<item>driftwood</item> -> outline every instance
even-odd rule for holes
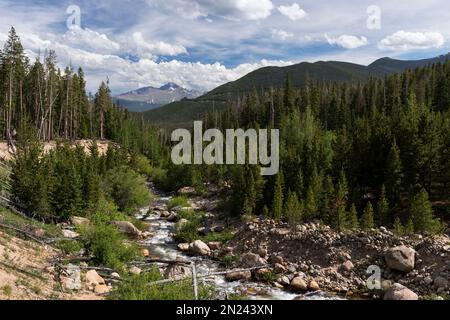
[[[37,238],[33,235],[28,232],[29,231],[22,230],[13,226],[2,224],[0,222],[0,228],[11,230],[12,230],[19,233],[24,235],[34,241],[42,245],[42,246],[46,246],[47,245],[44,241]]]
[[[268,268],[268,267],[269,266],[265,265],[264,266],[260,266],[251,268],[243,269],[236,269],[227,271],[204,274],[196,275],[196,278],[199,279],[211,277],[211,276],[226,275],[230,273],[237,272],[241,272],[258,270]],[[173,282],[179,282],[191,279],[194,276],[189,276],[182,278],[170,279],[166,279],[148,283],[149,286],[154,285],[159,285],[168,283]]]

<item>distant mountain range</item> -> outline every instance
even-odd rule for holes
[[[174,102],[159,108],[144,113],[144,117],[156,126],[170,128],[191,127],[194,120],[201,119],[206,112],[214,109],[221,110],[229,99],[234,99],[237,95],[256,89],[263,89],[273,87],[278,88],[284,86],[287,74],[289,74],[295,87],[301,87],[308,78],[313,81],[338,82],[347,82],[366,81],[371,77],[382,77],[396,73],[400,73],[408,69],[413,69],[450,60],[450,53],[435,58],[419,60],[399,60],[388,58],[380,59],[367,66],[350,63],[333,61],[325,62],[321,61],[314,63],[302,63],[284,67],[265,67],[252,72],[235,81],[227,83],[197,98]]]
[[[154,109],[173,102],[179,101],[183,99],[194,99],[202,95],[202,93],[194,90],[188,90],[174,83],[167,83],[159,88],[151,87],[151,86],[142,88],[122,94],[114,97],[115,102],[131,111],[142,112]]]

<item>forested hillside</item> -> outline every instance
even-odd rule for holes
[[[424,67],[437,63],[444,63],[450,58],[449,54],[430,59],[405,61],[387,58],[379,59],[368,66],[334,61],[310,63],[302,63],[284,67],[267,67],[256,70],[237,80],[223,85],[196,99],[174,102],[158,109],[146,112],[145,117],[153,124],[168,128],[183,127],[190,127],[192,120],[200,119],[207,111],[222,110],[227,103],[236,101],[255,89],[260,93],[271,88],[277,89],[283,88],[287,75],[290,75],[293,87],[298,88],[305,86],[308,82],[319,83],[364,83],[373,78],[382,79],[386,76],[412,69]]]
[[[226,177],[232,180],[230,209],[236,213],[259,214],[296,221],[319,219],[338,228],[354,228],[360,224],[365,228],[384,225],[397,226],[401,223],[418,232],[438,230],[439,224],[433,215],[430,200],[434,202],[435,208],[443,218],[448,219],[450,207],[449,189],[450,177],[450,98],[449,94],[450,74],[450,62],[408,71],[388,77],[384,80],[371,79],[365,84],[347,84],[311,82],[299,90],[294,89],[288,77],[284,89],[266,91],[262,94],[255,90],[238,104],[230,104],[224,112],[209,113],[205,118],[206,126],[213,128],[253,128],[264,127],[281,129],[281,173],[274,178],[263,180],[258,174],[258,170],[250,167],[218,168],[212,176]],[[211,174],[212,169],[208,167],[206,175]]]

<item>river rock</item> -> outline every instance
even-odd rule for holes
[[[395,270],[407,273],[413,270],[415,265],[415,250],[405,246],[398,246],[388,250],[385,256],[386,263],[389,268]]]
[[[62,230],[63,237],[66,238],[71,239],[75,239],[79,237],[81,235],[71,230]]]
[[[276,263],[274,267],[275,272],[281,274],[286,272],[287,270],[287,268],[281,264],[277,263]]]
[[[212,242],[208,242],[208,247],[212,250],[219,250],[222,246],[222,242],[216,241]]]
[[[172,214],[168,211],[166,210],[162,210],[164,211],[161,211],[160,216],[162,218],[167,218]]]
[[[268,251],[266,247],[260,247],[258,250],[258,255],[259,253],[260,257],[265,258],[268,256]]]
[[[400,284],[396,283],[388,290],[384,297],[384,300],[418,300],[418,295],[409,289],[404,286]]]
[[[112,274],[111,272],[111,278],[116,279],[121,279],[120,273],[119,275],[117,272],[113,272]]]
[[[347,261],[343,263],[340,267],[340,270],[344,272],[351,272],[354,268],[354,267],[353,263],[349,260],[347,260]]]
[[[308,288],[312,291],[318,291],[320,290],[320,286],[318,284],[315,280],[311,280],[308,285]]]
[[[435,277],[433,284],[433,288],[436,290],[445,290],[448,288],[449,282],[446,278],[440,276],[436,278]]]
[[[251,272],[249,271],[238,271],[234,272],[231,272],[226,274],[226,280],[232,282],[242,280],[250,280],[252,276]]]
[[[290,281],[288,277],[286,276],[282,276],[276,281],[279,283],[284,287],[286,287],[290,285]]]
[[[97,294],[105,294],[109,292],[110,291],[110,287],[106,286],[108,285],[102,284],[97,284],[94,289],[94,292]]]
[[[167,268],[165,272],[165,276],[166,278],[175,279],[181,279],[192,276],[192,271],[190,267],[179,265],[172,265]]]
[[[189,243],[179,243],[181,244],[177,244],[179,245],[177,246],[180,251],[185,252],[189,251],[189,245],[190,247]]]
[[[266,265],[267,263],[267,261],[259,256],[259,255],[252,253],[248,253],[244,255],[243,255],[241,259],[244,266],[247,267],[251,268]]]
[[[291,281],[290,285],[292,290],[296,292],[305,292],[308,290],[308,286],[304,279],[300,277],[296,277]]]
[[[90,270],[86,273],[85,278],[86,284],[89,286],[95,286],[100,284],[101,285],[103,284],[104,286],[105,282],[104,279],[94,270]]]
[[[82,217],[75,216],[70,218],[71,224],[78,227],[88,227],[90,224],[90,220],[86,218]]]
[[[133,275],[140,275],[142,271],[141,269],[135,266],[134,266],[129,269],[129,273]]]
[[[171,222],[175,222],[178,221],[178,217],[177,213],[174,212],[172,213],[167,217],[167,221]]]
[[[197,240],[195,241],[189,245],[189,252],[192,254],[196,255],[200,255],[205,256],[210,255],[211,251],[207,244],[200,240]]]
[[[116,221],[112,222],[112,224],[118,227],[119,231],[123,233],[132,238],[137,239],[141,237],[142,235],[141,231],[134,226],[131,222],[125,221]]]
[[[150,255],[150,253],[148,249],[142,249],[141,251],[141,255],[144,257],[149,257]]]

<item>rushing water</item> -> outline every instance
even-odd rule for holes
[[[151,213],[148,208],[141,210],[138,218],[142,219],[152,224],[152,237],[143,242],[143,245],[147,247],[153,256],[163,260],[182,260],[188,262],[195,262],[198,276],[206,275],[212,273],[224,271],[216,262],[210,259],[202,257],[191,257],[179,251],[176,242],[172,235],[175,230],[175,223],[163,219],[157,214]],[[251,299],[258,300],[292,300],[300,297],[305,300],[312,299],[316,300],[323,299],[331,299],[324,294],[320,293],[315,293],[311,295],[304,295],[300,296],[274,287],[266,284],[251,282],[230,282],[226,281],[224,276],[219,276],[215,275],[199,279],[199,282],[204,282],[212,285],[225,297],[231,294],[243,293]],[[160,194],[160,196],[153,206],[159,207],[164,207],[171,198]]]

